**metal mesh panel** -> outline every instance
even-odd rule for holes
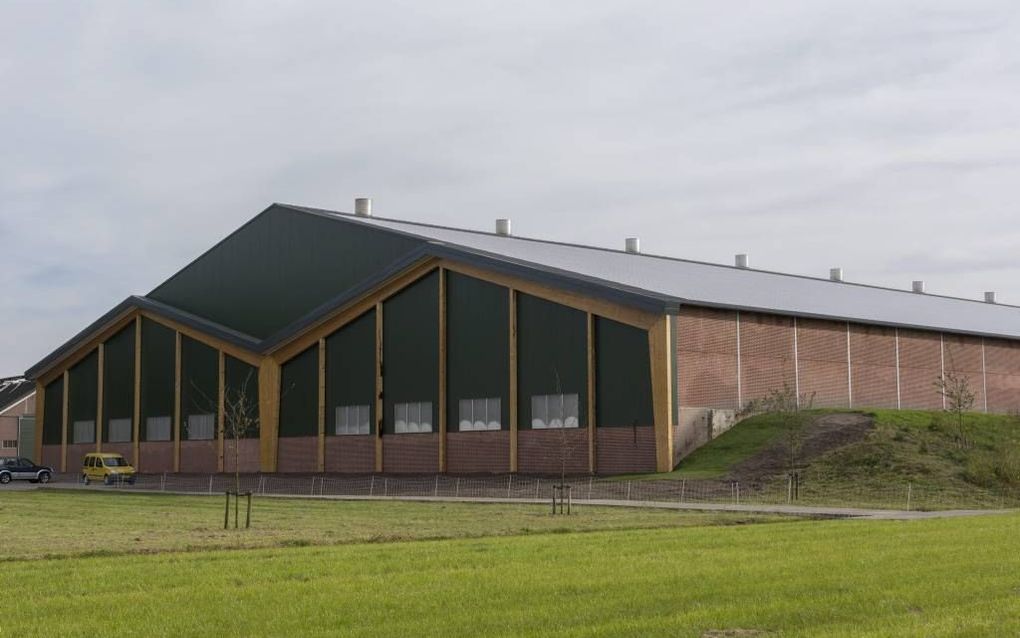
[[[985,350],[986,381],[989,411],[1004,413],[1020,410],[1020,342],[991,339],[985,339]]]
[[[982,344],[981,338],[950,334],[943,335],[944,365],[946,372],[954,372],[962,379],[966,379],[970,391],[974,393],[975,400],[972,411],[984,411],[985,405],[984,374]]]
[[[901,407],[905,409],[940,409],[944,406],[942,399],[934,385],[942,372],[941,338],[939,334],[908,330],[899,330]]]
[[[678,389],[681,405],[686,406],[721,408],[738,408],[737,375],[737,333],[735,312],[700,308],[682,307],[677,318],[677,363]]]
[[[850,339],[853,407],[884,408],[897,408],[897,396],[896,339],[894,329],[882,327],[851,324]]]
[[[813,401],[814,407],[849,407],[850,385],[847,352],[847,327],[845,323],[806,319],[799,319],[797,325],[799,381],[800,393]]]
[[[753,313],[740,313],[740,356],[742,401],[746,404],[750,400],[762,398],[772,391],[783,391],[785,386],[794,391],[796,385],[796,374],[794,356],[794,325],[793,318]]]

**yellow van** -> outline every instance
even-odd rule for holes
[[[124,458],[120,453],[88,453],[84,458],[82,472],[83,483],[87,485],[93,481],[101,481],[107,485],[119,482],[125,482],[133,484],[135,480],[135,469]]]

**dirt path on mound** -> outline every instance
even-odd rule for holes
[[[838,413],[819,416],[804,426],[801,449],[799,457],[801,465],[808,464],[815,458],[837,448],[862,440],[875,424],[873,418],[867,415],[856,413]],[[766,477],[783,474],[788,470],[788,460],[787,441],[782,439],[763,450],[732,467],[729,476],[730,480],[747,481],[755,481]]]

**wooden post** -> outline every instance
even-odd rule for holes
[[[137,472],[141,470],[140,457],[141,406],[141,317],[136,315],[135,320],[133,388],[133,427],[132,436],[133,464]]]
[[[672,385],[671,381],[672,359],[673,354],[669,352],[669,316],[663,314],[649,330],[649,348],[652,388],[654,424],[656,445],[656,466],[658,472],[668,472],[672,470],[673,450],[672,403]]]
[[[174,389],[175,393],[173,416],[173,472],[179,472],[181,443],[180,437],[181,429],[181,380],[182,358],[182,337],[180,331],[175,331],[175,358]]]
[[[516,290],[509,288],[509,398],[510,460],[510,472],[518,472],[518,372]]]
[[[36,421],[35,435],[33,443],[33,453],[35,462],[42,464],[43,430],[45,426],[45,387],[40,381],[36,381],[35,406],[34,412]]]
[[[595,341],[595,333],[594,316],[590,311],[587,315],[587,403],[586,407],[589,444],[588,447],[589,473],[594,474],[596,470],[596,427],[595,408],[596,404],[595,397],[596,386]]]
[[[98,453],[102,448],[103,420],[104,416],[103,404],[104,392],[105,343],[99,343],[97,347],[97,397],[95,433],[95,448]]]
[[[320,338],[318,344],[318,387],[317,398],[318,402],[317,421],[318,438],[317,447],[317,471],[321,472],[325,472],[325,444],[326,422],[326,338]]]
[[[375,410],[376,431],[375,444],[375,472],[383,472],[383,447],[382,432],[384,419],[383,414],[384,407],[383,396],[384,389],[383,383],[383,305],[380,301],[376,306],[376,387]]]
[[[446,292],[446,269],[440,268],[438,272],[439,280],[438,357],[438,403],[439,459],[439,472],[447,472],[447,355],[447,315]]]
[[[60,464],[61,472],[66,472],[67,440],[68,421],[69,417],[68,411],[69,399],[69,372],[65,369],[63,373],[62,394],[63,392],[62,401],[61,448],[61,457]]]
[[[271,355],[262,359],[258,371],[259,395],[260,458],[260,467],[263,472],[275,472],[277,465],[277,452],[279,421],[280,383],[280,365]]]
[[[218,350],[218,373],[217,406],[217,472],[223,472],[225,467],[225,358],[225,354],[222,350]]]

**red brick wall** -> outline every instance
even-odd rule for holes
[[[735,312],[693,307],[682,307],[676,320],[677,382],[680,405],[723,408],[737,408],[737,337]]]
[[[434,473],[439,471],[439,433],[410,433],[408,434],[392,434],[383,436],[383,470],[387,473]]]
[[[562,450],[569,450],[566,472],[572,475],[589,473],[587,428],[568,428],[566,429],[540,430],[524,429],[518,430],[518,470],[525,474],[544,474],[553,475],[561,473],[563,455]]]
[[[234,460],[236,444],[238,460],[237,465],[240,472],[249,473],[259,472],[261,468],[260,459],[260,439],[254,438],[242,439],[236,442],[232,438],[227,438],[224,443],[224,472],[234,472],[235,465]]]
[[[968,386],[975,396],[974,411],[983,411],[985,406],[984,375],[982,344],[982,339],[978,337],[950,334],[943,334],[943,343],[944,367],[946,372],[954,372],[959,378],[967,380]]]
[[[173,472],[173,442],[168,441],[164,442],[148,442],[142,441],[139,445],[140,466],[138,470],[145,473],[152,473]]]
[[[342,436],[327,436],[325,446],[325,472],[358,474],[374,472],[375,463],[375,435],[344,435]]]
[[[279,437],[278,444],[277,472],[317,472],[318,436],[306,436],[304,437]]]
[[[795,390],[795,371],[793,319],[789,317],[742,312],[739,317],[741,392],[742,403],[746,405],[748,401],[765,397],[770,391],[781,391],[786,387]]]
[[[96,446],[93,442],[92,444],[68,444],[66,447],[66,472],[81,472],[83,465],[84,456],[88,453],[96,451]]]
[[[901,406],[905,409],[940,409],[944,406],[942,399],[935,387],[935,382],[942,372],[942,352],[941,337],[939,333],[900,329],[899,334]]]
[[[655,471],[656,466],[655,436],[653,427],[647,426],[635,427],[604,427],[596,429],[596,472],[603,475],[636,472]]]
[[[810,400],[813,396],[813,407],[849,407],[849,372],[847,354],[847,323],[807,319],[797,319],[797,338],[800,393]]]
[[[213,440],[181,440],[180,473],[214,473],[218,471],[217,447],[217,441]]]
[[[1020,342],[990,339],[985,339],[985,362],[986,368],[985,383],[987,390],[989,411],[1007,413],[1020,410]]]
[[[852,392],[852,402],[854,406],[878,408],[897,408],[896,330],[892,328],[851,324],[850,329],[850,337]]]
[[[129,442],[124,442],[120,443],[103,443],[102,448],[102,452],[119,453],[127,460],[129,464],[134,465],[134,457],[133,444]]]
[[[61,453],[61,445],[44,445],[42,448],[42,459],[38,462],[42,465],[50,467],[59,472],[60,471]]]
[[[447,432],[447,472],[454,474],[503,473],[510,471],[510,436],[508,431],[481,431],[477,432]]]

